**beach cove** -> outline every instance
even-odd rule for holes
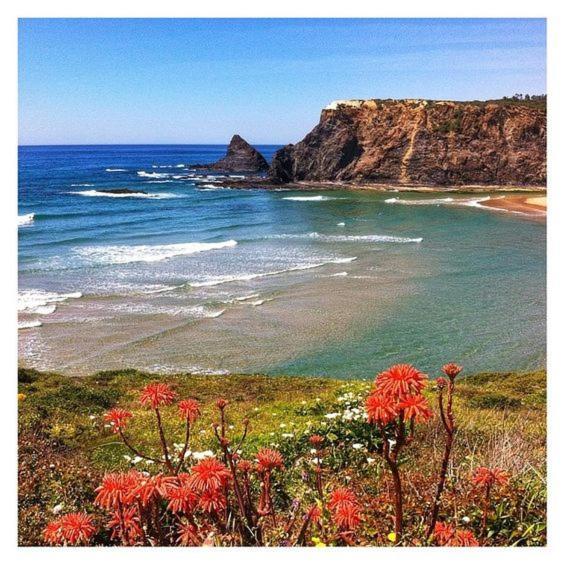
[[[234,190],[242,175],[212,175],[190,169],[190,163],[215,161],[225,153],[225,146],[107,146],[103,147],[20,147],[19,355],[20,365],[72,374],[88,374],[96,370],[132,367],[159,372],[290,374],[350,378],[368,376],[396,361],[412,362],[429,371],[449,356],[472,370],[529,370],[545,366],[545,226],[540,193],[429,192],[334,189],[330,191],[286,188]],[[269,159],[277,147],[263,146],[260,151]]]

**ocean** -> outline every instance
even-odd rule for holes
[[[164,372],[233,373],[237,372],[358,378],[370,377],[395,362],[410,362],[435,376],[443,363],[451,361],[464,365],[467,372],[536,369],[546,364],[546,224],[526,215],[481,208],[481,196],[469,194],[427,195],[395,192],[343,191],[238,190],[217,186],[217,176],[190,169],[190,164],[212,162],[224,155],[227,146],[68,146],[19,148],[19,365],[77,375],[125,367]],[[106,194],[100,191],[121,188],[143,191],[147,194]],[[257,146],[269,161],[278,146]]]

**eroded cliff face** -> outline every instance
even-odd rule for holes
[[[277,182],[308,181],[340,181],[385,183],[409,185],[472,185],[544,185],[546,181],[546,111],[526,106],[500,103],[433,102],[412,100],[392,101],[367,100],[335,102],[322,111],[320,123],[299,143],[285,146],[276,153],[270,169],[271,178]]]

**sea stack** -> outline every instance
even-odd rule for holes
[[[226,156],[214,164],[208,166],[210,169],[227,172],[251,172],[255,173],[268,171],[269,166],[262,154],[255,149],[239,135],[235,134],[232,138],[228,147]]]
[[[319,124],[299,143],[285,146],[276,153],[270,169],[270,178],[277,183],[305,181],[394,184],[412,186],[480,185],[501,186],[505,185],[546,186],[546,105],[502,100],[483,102],[461,102],[418,100],[344,100],[331,103],[322,111]]]

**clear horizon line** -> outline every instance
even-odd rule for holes
[[[22,144],[18,143],[18,148],[23,147],[78,147],[82,146],[86,147],[103,146],[228,146],[230,142],[224,143],[150,143],[145,143],[57,143],[59,144],[30,143]],[[284,146],[284,143],[250,143],[251,145],[270,146]]]

